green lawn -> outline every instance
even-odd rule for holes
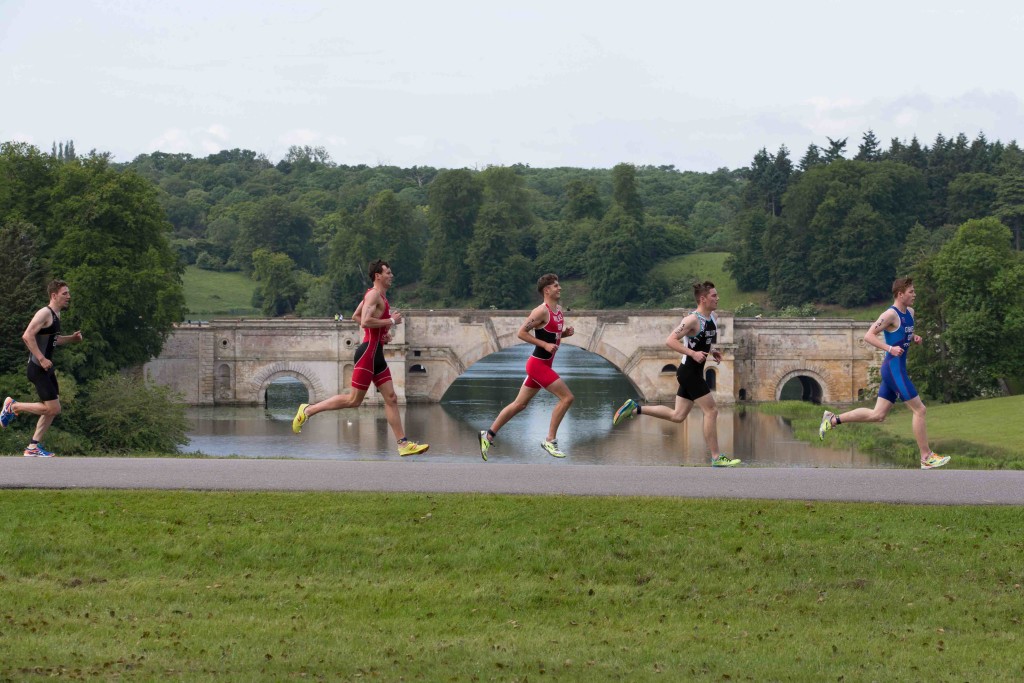
[[[953,404],[926,403],[927,407],[926,419],[929,439],[936,451],[947,454],[947,450],[941,450],[944,443],[954,448],[956,442],[970,442],[984,447],[988,446],[1014,453],[1024,458],[1024,400],[1024,395],[1010,397],[979,400]],[[907,408],[895,412],[883,425],[886,430],[895,434],[910,434],[912,413]]]
[[[1020,510],[1013,508],[543,496],[21,490],[0,492],[0,679],[251,681],[544,681],[1016,681],[1024,679]]]
[[[1024,420],[1019,419],[1024,409],[1024,395],[943,405],[927,402],[927,425],[930,447],[938,453],[952,457],[950,468],[1024,469]],[[813,444],[852,446],[863,452],[873,452],[886,456],[895,464],[912,468],[918,462],[919,454],[911,429],[912,413],[902,404],[897,404],[884,423],[845,424],[828,432],[823,442],[819,440],[818,431],[823,408],[814,404],[790,401],[757,405],[754,409],[784,417],[792,423],[795,437]],[[844,412],[851,407],[830,407],[837,412]],[[874,400],[863,405],[873,406]]]
[[[740,292],[734,280],[724,269],[724,263],[729,254],[722,252],[714,253],[696,253],[670,259],[656,265],[651,271],[666,277],[675,284],[681,284],[689,296],[687,305],[692,304],[692,291],[689,286],[695,278],[700,281],[709,280],[715,283],[719,296],[720,309],[733,311],[742,304],[750,302],[760,305],[765,305],[767,298],[767,292]]]
[[[247,276],[238,272],[221,272],[204,270],[188,265],[183,278],[184,289],[189,318],[198,319],[222,316],[260,316],[261,312],[252,306],[252,298],[256,283]]]

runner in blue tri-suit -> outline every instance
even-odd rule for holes
[[[881,384],[874,409],[860,408],[838,415],[826,410],[819,427],[819,436],[822,440],[826,432],[843,423],[856,422],[883,422],[897,400],[902,400],[913,413],[912,422],[913,432],[920,451],[922,469],[933,469],[945,465],[950,460],[948,456],[939,456],[930,449],[927,437],[925,417],[926,409],[907,373],[906,366],[906,355],[911,343],[921,344],[922,338],[914,333],[914,315],[912,307],[916,295],[911,278],[897,278],[892,287],[895,302],[878,319],[864,336],[865,342],[886,352],[881,369]],[[878,338],[880,331],[884,337],[884,342]]]

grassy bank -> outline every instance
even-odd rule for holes
[[[927,423],[930,444],[933,450],[943,455],[950,455],[953,459],[947,467],[997,469],[1024,469],[1024,423],[1019,419],[1024,410],[1024,395],[943,405],[928,404]],[[911,431],[911,411],[901,404],[897,405],[883,424],[846,424],[827,433],[824,444],[852,446],[861,451],[883,454],[899,465],[915,466],[920,456]],[[823,410],[819,405],[788,401],[756,406],[757,410],[779,415],[791,421],[796,438],[812,443],[820,443],[817,432]],[[833,408],[841,413],[849,408]]]
[[[215,317],[260,316],[260,312],[251,305],[255,284],[250,278],[240,272],[221,272],[204,270],[188,265],[183,276],[183,284],[188,314],[191,319],[205,319]]]
[[[718,680],[1020,680],[1024,675],[1020,649],[1022,610],[1019,510],[999,507],[956,508],[748,501],[429,495],[1,491],[0,496],[0,680],[32,680],[43,677],[214,680]]]
[[[733,278],[724,270],[724,263],[729,254],[720,251],[712,253],[695,253],[669,259],[660,263],[653,268],[652,272],[666,277],[673,282],[680,282],[684,285],[688,285],[695,278],[702,281],[709,280],[715,283],[720,298],[720,308],[732,311],[742,304],[750,302],[760,305],[766,305],[768,295],[764,292],[740,292]],[[692,295],[683,304],[689,306],[692,302]]]

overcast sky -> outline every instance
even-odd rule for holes
[[[852,153],[869,128],[887,145],[892,137],[930,144],[938,133],[1024,141],[1024,3],[994,0],[746,2],[678,0],[555,0],[394,2],[333,0],[257,1],[0,0],[0,141],[18,140],[49,150],[53,141],[73,139],[78,151],[110,151],[118,162],[158,150],[203,156],[223,149],[247,147],[278,161],[291,145],[323,145],[337,163],[480,167],[521,162],[534,166],[610,167],[622,161],[700,171],[746,166],[762,145],[773,152],[784,143],[797,161],[809,145],[847,136]]]

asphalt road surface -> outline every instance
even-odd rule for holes
[[[46,459],[0,456],[0,489],[133,489],[280,491],[342,491],[640,496],[723,499],[773,499],[953,505],[1024,505],[1024,471],[1005,471],[796,468],[732,468],[644,466],[588,466],[556,462],[549,465],[485,463],[431,463],[428,457],[390,461],[338,461],[275,459],[94,458],[67,457]]]

